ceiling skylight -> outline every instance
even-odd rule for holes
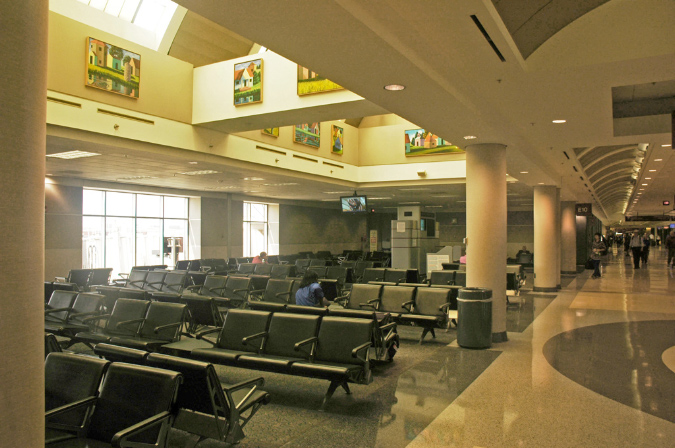
[[[50,0],[50,9],[62,15],[150,48],[154,50],[158,50],[173,18],[177,11],[179,5],[169,0]]]

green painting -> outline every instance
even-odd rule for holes
[[[299,96],[332,91],[337,90],[341,90],[344,88],[339,85],[302,66],[298,65],[297,80],[297,92]]]
[[[118,94],[131,98],[138,99],[139,93],[141,66],[141,59],[140,55],[88,36],[87,41],[87,63],[86,86],[96,88]]]
[[[462,149],[434,134],[423,129],[405,130],[405,155],[410,156],[431,155],[453,153],[464,153]]]

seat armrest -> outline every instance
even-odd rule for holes
[[[92,396],[73,402],[66,404],[56,408],[50,410],[45,413],[45,419],[47,420],[52,417],[60,415],[85,406],[90,406],[96,402],[97,398],[98,397]]]
[[[199,290],[203,285],[190,285],[185,288],[186,290],[191,291]]]
[[[291,292],[289,291],[287,292],[283,292],[277,293],[276,292],[275,297],[286,296],[290,296]]]
[[[359,352],[369,348],[372,344],[373,343],[369,341],[356,347],[352,350],[351,354],[353,358],[357,358],[365,364],[369,363],[368,362],[367,358],[359,356]]]
[[[171,328],[175,328],[179,327],[184,323],[182,322],[175,322],[177,323],[168,324],[160,326],[155,327],[154,329],[154,333],[156,334],[160,333],[158,332],[164,330]]]
[[[264,377],[260,377],[249,380],[231,385],[226,386],[222,386],[223,392],[224,392],[231,407],[239,411],[243,405],[248,399],[256,390],[259,386],[260,387],[264,385]],[[251,388],[245,396],[241,399],[239,403],[235,403],[231,393],[248,387]]]
[[[363,308],[368,307],[374,309],[372,310],[376,310],[377,308],[374,304],[380,301],[380,299],[378,298],[376,299],[372,299],[365,303],[361,303],[360,302],[359,307]]]
[[[392,322],[388,323],[379,327],[379,330],[382,331],[387,331],[392,328],[396,328],[397,324],[396,322]]]
[[[159,425],[170,425],[172,415],[169,411],[164,411],[127,428],[120,431],[114,435],[111,441],[111,446],[117,448],[146,446],[150,447],[157,446],[164,446],[165,438],[167,436],[168,426],[165,431],[160,429],[159,437],[160,439],[158,444],[149,445],[129,442],[129,444],[125,443],[128,439],[152,428]]]
[[[146,281],[140,280],[136,280],[138,281],[128,281],[126,282],[126,286],[133,285],[138,287],[142,287],[145,282]],[[140,286],[138,285],[139,283],[140,285]]]
[[[55,277],[54,280],[54,282],[65,283],[67,281],[66,277]]]
[[[200,332],[194,335],[195,338],[201,340],[208,342],[210,344],[215,347],[217,345],[217,341],[213,341],[204,337],[206,335],[222,331],[222,328],[215,328],[211,329],[208,329]],[[191,334],[190,337],[192,337]]]
[[[299,352],[301,348],[306,345],[311,344],[313,344],[312,345],[309,352],[310,361],[313,361],[315,348],[318,341],[318,337],[312,337],[305,340],[299,342],[294,345],[294,350]]]
[[[409,313],[413,312],[412,311],[412,308],[415,302],[413,301],[409,301],[404,303],[400,306],[403,308]]]
[[[72,309],[73,308],[67,307],[63,307],[65,308],[57,308],[49,309],[45,310],[45,314],[49,314],[59,312],[68,311]]]
[[[441,311],[447,311],[449,309],[450,305],[450,303],[449,302],[442,305],[438,308],[440,312]]]
[[[261,338],[267,338],[269,333],[267,332],[262,332],[255,334],[245,337],[241,340],[243,345],[247,345],[249,341],[250,341]]]
[[[69,314],[68,319],[76,318],[80,318],[86,316],[93,316],[98,314],[100,312],[96,311],[90,311],[92,312],[78,313]]]
[[[111,315],[109,314],[102,314],[104,315],[99,315],[88,318],[86,318],[81,322],[86,323],[93,321],[107,320],[110,319]]]
[[[125,280],[129,278],[130,273],[118,273],[118,275],[121,279]]]
[[[117,329],[118,329],[123,326],[140,323],[145,321],[145,318],[140,318],[136,319],[118,322],[115,327]]]

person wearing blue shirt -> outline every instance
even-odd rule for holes
[[[330,302],[325,297],[322,289],[318,282],[318,274],[314,271],[310,271],[308,270],[301,281],[300,286],[296,294],[296,304],[303,306],[329,306]]]

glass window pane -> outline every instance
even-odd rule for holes
[[[126,0],[120,12],[119,17],[126,21],[131,22],[133,18],[136,13],[140,0]]]
[[[118,16],[119,15],[121,10],[124,3],[124,0],[108,0],[104,10],[105,12],[114,16]]]
[[[162,219],[145,219],[139,218],[136,222],[136,265],[158,265],[163,264],[162,249]]]
[[[83,217],[82,250],[83,248],[83,268],[104,268],[104,229],[105,217]]]
[[[156,0],[143,0],[135,18],[133,23],[142,28],[152,31],[154,31],[159,21],[165,10],[165,6],[160,2]]]
[[[250,222],[245,221],[243,224],[243,256],[248,257],[252,256],[251,249],[250,240],[251,226]]]
[[[243,205],[243,220],[246,221],[250,221],[250,206],[251,204],[247,202],[244,202]]]
[[[188,198],[180,197],[170,197],[166,196],[168,197],[164,197],[164,218],[179,218],[188,219]]]
[[[106,195],[106,215],[111,216],[134,216],[135,209],[134,204],[134,195],[129,193],[107,192]]]
[[[251,216],[250,221],[267,222],[267,204],[251,203]]]
[[[88,215],[104,215],[105,197],[105,192],[98,190],[89,190],[85,189],[83,192],[83,214]]]
[[[124,218],[108,217],[106,220],[106,234],[105,267],[113,267],[112,278],[117,277],[120,272],[129,273],[134,264],[134,241],[135,237],[134,230],[134,218]]]
[[[136,216],[143,217],[151,217],[162,218],[162,196],[154,195],[149,195],[137,194],[137,211]]]
[[[267,252],[267,227],[266,223],[252,222],[250,224],[251,228],[250,233],[250,242],[251,248],[249,256],[254,256],[259,254],[263,251]]]
[[[164,256],[164,262],[161,264],[167,264],[169,267],[175,265],[172,255],[173,248],[172,243],[175,243],[177,256],[174,261],[186,260],[189,259],[188,246],[188,231],[187,220],[177,219],[164,219],[164,239],[165,243]]]

